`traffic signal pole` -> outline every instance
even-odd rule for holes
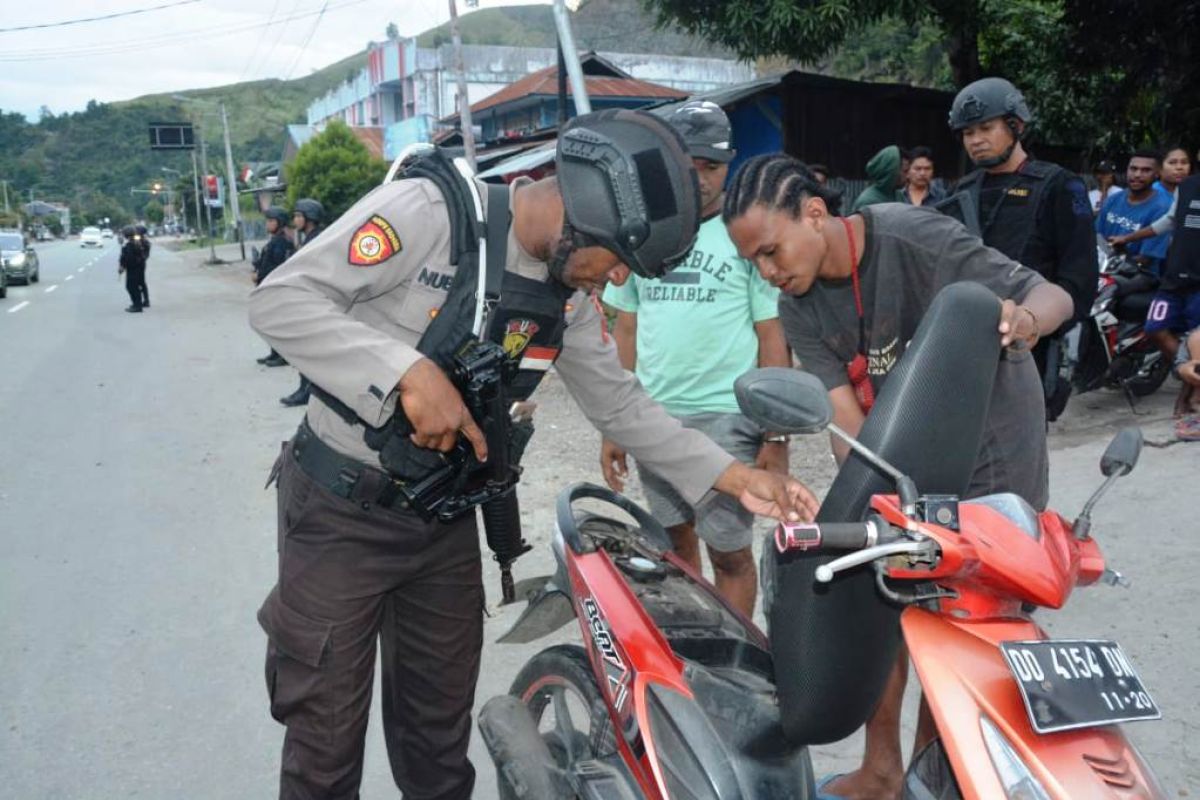
[[[206,233],[210,246],[210,264],[215,264],[220,263],[215,252],[215,245],[212,234],[212,228],[211,207],[206,196],[205,201],[205,208],[207,223],[207,229]],[[203,132],[201,128],[200,144],[201,154],[201,167],[205,175],[208,175],[206,152],[206,147]]]

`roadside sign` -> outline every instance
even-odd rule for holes
[[[194,149],[194,131],[191,123],[150,123],[149,129],[150,147],[155,150],[189,150]]]

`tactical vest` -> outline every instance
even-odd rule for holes
[[[463,436],[448,455],[414,445],[409,437],[412,429],[399,403],[392,418],[380,428],[371,427],[343,402],[314,384],[313,391],[348,423],[364,425],[364,442],[379,453],[381,465],[394,478],[415,512],[427,518],[451,519],[474,508],[491,500],[512,490],[520,475],[519,461],[534,428],[528,421],[514,421],[509,416],[512,403],[528,399],[560,353],[565,329],[565,302],[574,291],[558,283],[533,280],[505,269],[510,218],[508,186],[489,184],[486,222],[473,187],[441,150],[423,155],[407,169],[401,179],[424,178],[435,184],[445,199],[450,223],[450,263],[457,268],[446,298],[415,348],[441,368],[459,390],[488,441],[489,460],[481,465]],[[481,265],[481,249],[487,253]]]
[[[1200,176],[1194,176],[1184,180],[1178,187],[1173,237],[1163,274],[1162,289],[1174,292],[1191,292],[1200,290]]]
[[[934,205],[937,210],[962,222],[970,232],[1015,261],[1027,263],[1026,254],[1029,243],[1036,231],[1036,220],[1040,218],[1052,178],[1064,171],[1062,167],[1048,162],[1027,160],[1018,168],[1018,174],[1030,179],[1029,186],[1032,195],[1026,204],[1026,217],[1024,223],[1000,234],[992,228],[1008,195],[1003,195],[990,211],[988,220],[982,218],[981,194],[985,171],[976,169],[959,181],[954,194]]]

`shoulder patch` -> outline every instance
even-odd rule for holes
[[[373,266],[386,260],[402,251],[402,242],[391,224],[381,216],[373,215],[370,219],[358,228],[351,237],[349,245],[348,260],[350,264],[357,266]]]

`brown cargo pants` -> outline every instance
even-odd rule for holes
[[[358,797],[378,638],[381,643],[383,729],[393,777],[406,800],[464,800],[471,796],[475,772],[467,757],[472,707],[481,654],[483,598],[479,544],[473,514],[449,524],[426,523],[413,514],[375,506],[367,501],[342,498],[316,483],[300,469],[289,447],[285,447],[278,482],[279,578],[257,615],[268,637],[266,680],[272,716],[286,726],[281,768],[280,797],[286,800],[350,800]],[[381,478],[370,472],[362,480]]]

